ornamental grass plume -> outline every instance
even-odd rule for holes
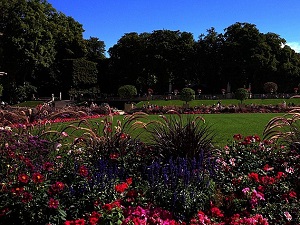
[[[265,127],[263,132],[264,138],[265,139],[276,141],[285,144],[289,145],[299,150],[300,146],[300,108],[296,108],[287,113],[282,116],[275,117],[270,120]]]
[[[146,129],[150,135],[150,141],[151,145],[158,153],[162,157],[168,159],[168,157],[186,157],[190,158],[197,157],[204,152],[205,155],[210,152],[213,148],[212,142],[216,135],[212,130],[210,126],[206,124],[204,118],[200,116],[196,117],[192,115],[188,115],[187,120],[184,120],[182,116],[177,111],[171,110],[167,112],[170,115],[164,115],[160,116],[160,120],[149,122],[146,127]]]

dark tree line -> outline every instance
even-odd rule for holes
[[[83,39],[84,30],[82,24],[56,10],[46,0],[2,0],[0,5],[0,70],[9,74],[0,78],[3,88],[3,97],[14,101],[13,97],[19,98],[30,98],[33,92],[40,96],[50,96],[52,92],[57,96],[60,91],[64,96],[80,94],[116,94],[119,87],[128,84],[135,85],[139,93],[146,93],[148,88],[154,89],[154,93],[162,94],[176,89],[180,90],[185,87],[190,87],[195,90],[201,89],[203,93],[220,94],[229,82],[232,92],[241,87],[251,87],[253,93],[264,93],[263,84],[267,82],[277,82],[279,92],[292,92],[293,88],[298,86],[300,73],[300,55],[286,45],[286,41],[277,34],[273,33],[261,33],[254,24],[246,23],[236,23],[224,29],[224,33],[217,33],[213,27],[209,29],[195,40],[193,34],[188,32],[165,30],[159,30],[139,34],[135,32],[124,34],[113,47],[108,50],[109,57],[105,58],[105,43],[97,38]]]

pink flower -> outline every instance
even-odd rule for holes
[[[288,221],[292,220],[292,217],[289,212],[285,211],[284,214],[284,215]]]
[[[250,188],[246,187],[248,188],[245,188],[241,191],[245,194],[248,193],[250,190]]]

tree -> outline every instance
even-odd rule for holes
[[[123,85],[125,86],[121,86],[118,90],[118,93],[120,97],[126,99],[130,99],[136,95],[137,95],[137,90],[135,86],[131,85]]]
[[[243,101],[247,99],[249,95],[248,91],[244,88],[238,88],[235,93],[235,97],[238,101],[239,99],[242,105]]]
[[[268,93],[272,94],[277,92],[278,87],[276,83],[272,82],[266,82],[264,85],[264,89],[266,93]]]
[[[183,102],[184,100],[186,104],[190,101],[195,99],[195,91],[193,89],[189,88],[183,88],[180,94],[180,98]]]
[[[13,86],[21,85],[25,82],[32,79],[36,74],[36,71],[42,68],[49,68],[53,62],[55,57],[54,40],[51,32],[53,26],[48,17],[56,12],[46,1],[26,0],[1,0],[1,7],[0,27],[1,39],[0,46],[3,55],[1,60],[3,64],[2,70],[7,71],[9,78],[9,82],[3,84],[10,93],[10,97],[14,95],[12,92],[14,90]]]
[[[105,55],[105,46],[104,42],[99,40],[99,38],[93,37],[88,38],[90,39],[85,40],[85,43],[87,51],[86,58],[90,61],[97,62],[97,63],[102,60],[106,58]]]

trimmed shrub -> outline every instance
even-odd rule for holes
[[[266,82],[264,85],[264,89],[266,93],[276,93],[278,89],[278,87],[276,83],[272,82]]]
[[[189,88],[183,88],[180,94],[180,98],[181,100],[186,102],[187,105],[187,101],[188,102],[195,99],[195,91],[193,89]]]
[[[241,101],[241,105],[242,103],[242,102],[248,98],[248,91],[244,88],[241,88],[237,89],[235,93],[235,97],[236,99]]]
[[[118,93],[121,98],[130,99],[136,95],[137,95],[137,90],[135,86],[131,85],[123,85],[125,86],[121,86],[118,90]]]

